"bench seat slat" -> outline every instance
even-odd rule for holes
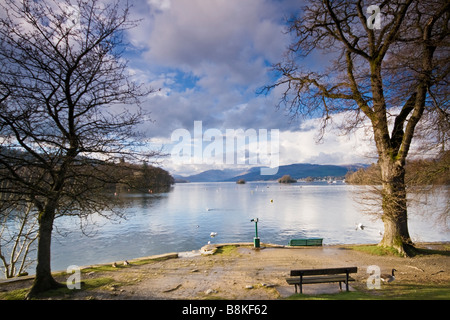
[[[302,276],[317,275],[338,274],[355,273],[357,272],[357,267],[348,267],[344,268],[335,268],[315,269],[309,269],[295,270],[291,270],[290,275],[293,276],[297,276],[304,275]]]
[[[325,283],[340,282],[345,282],[347,279],[345,275],[343,276],[336,276],[308,277],[304,277],[302,283],[305,284]],[[293,278],[288,278],[286,279],[287,283],[291,285],[300,283],[300,277],[291,277]],[[348,281],[355,281],[355,279],[349,276]]]

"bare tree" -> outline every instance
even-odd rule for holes
[[[9,199],[9,208],[3,208],[1,217],[0,238],[0,259],[3,264],[4,274],[6,278],[11,278],[25,274],[25,271],[36,259],[29,259],[29,255],[34,251],[34,244],[38,234],[37,221],[32,203],[20,201],[20,202]]]
[[[405,177],[405,165],[412,141],[422,118],[435,119],[435,137],[443,147],[447,143],[449,112],[448,108],[449,38],[448,26],[450,14],[450,3],[444,0],[424,1],[405,0],[384,1],[368,10],[373,3],[369,1],[336,1],[309,1],[299,16],[290,19],[288,31],[293,35],[293,41],[283,61],[275,65],[274,69],[279,76],[276,82],[265,87],[266,92],[278,87],[284,91],[279,105],[285,105],[293,116],[302,115],[322,117],[324,127],[333,119],[333,115],[346,111],[352,113],[341,126],[351,131],[366,120],[370,121],[378,154],[378,163],[381,169],[383,222],[385,231],[380,245],[393,247],[405,255],[412,253],[414,246],[408,231]],[[301,64],[301,59],[316,52],[325,52],[329,61],[325,70],[309,70]],[[377,18],[381,18],[380,24],[374,23]],[[379,14],[371,9],[380,9]]]
[[[137,24],[129,19],[129,7],[127,3],[71,0],[57,1],[6,0],[0,5],[3,12],[0,19],[0,67],[1,75],[0,134],[0,171],[9,188],[0,191],[7,194],[19,194],[36,208],[39,227],[38,236],[36,276],[29,297],[60,286],[51,275],[51,239],[54,220],[61,215],[84,215],[101,211],[114,203],[113,192],[105,192],[121,179],[124,172],[116,167],[120,159],[143,161],[154,155],[150,152],[146,154],[137,151],[138,139],[134,129],[144,118],[139,102],[152,91],[134,82],[127,70],[127,65],[122,55],[124,46],[123,33]]]

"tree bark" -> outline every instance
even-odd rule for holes
[[[36,275],[31,289],[27,296],[27,300],[37,296],[41,293],[48,290],[60,288],[64,286],[56,281],[51,274],[51,241],[54,218],[56,209],[54,205],[47,205],[46,207],[40,215],[39,220],[39,230],[38,247],[37,258]]]
[[[379,245],[385,247],[391,247],[396,249],[401,255],[408,256],[414,253],[414,245],[410,237],[408,229],[406,188],[405,181],[405,172],[404,163],[393,160],[389,155],[384,155],[380,157],[380,164],[382,179],[382,203],[383,213],[382,220],[384,224],[384,232],[383,237]]]

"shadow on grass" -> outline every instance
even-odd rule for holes
[[[315,295],[299,294],[295,294],[285,299],[288,300],[450,300],[450,295],[449,284],[441,284],[435,285],[403,283],[397,283],[397,284],[384,287],[378,290],[365,290],[346,292],[342,292],[334,294],[321,294]]]
[[[393,248],[389,248],[383,247],[376,245],[354,245],[347,248],[350,249],[363,252],[374,255],[383,256],[396,256],[403,257]],[[443,249],[433,249],[416,247],[413,251],[411,257],[417,256],[434,255],[450,256],[450,250],[449,246],[443,246]]]
[[[40,299],[59,298],[70,299],[72,295],[80,291],[87,291],[97,289],[111,284],[115,281],[111,278],[105,278],[86,279],[81,282],[80,289],[70,289],[66,286],[54,290],[50,290],[40,294],[37,298],[38,300]],[[24,288],[13,290],[0,294],[0,300],[24,300],[30,288]]]
[[[450,249],[439,250],[433,249],[420,248],[416,248],[416,255],[435,255],[450,256]]]

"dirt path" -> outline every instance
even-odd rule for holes
[[[294,294],[294,286],[288,286],[285,280],[291,269],[357,266],[359,271],[354,277],[357,281],[351,285],[356,288],[366,287],[367,267],[371,265],[379,265],[382,273],[389,272],[393,268],[397,269],[396,282],[427,283],[450,283],[450,259],[448,255],[436,254],[406,258],[390,256],[374,256],[366,253],[348,249],[343,246],[329,246],[309,248],[266,248],[258,250],[245,246],[228,249],[221,253],[207,256],[195,255],[181,255],[177,258],[151,262],[140,266],[136,261],[130,261],[130,266],[118,268],[113,271],[91,272],[81,274],[84,280],[105,277],[114,278],[113,282],[94,290],[82,291],[71,295],[69,299],[203,299],[208,298],[231,299],[276,299]],[[338,284],[328,284],[326,285],[309,285],[304,287],[304,293],[338,292]],[[436,244],[421,245],[431,249],[443,249],[442,245]],[[9,290],[6,286],[2,285],[0,289]]]

